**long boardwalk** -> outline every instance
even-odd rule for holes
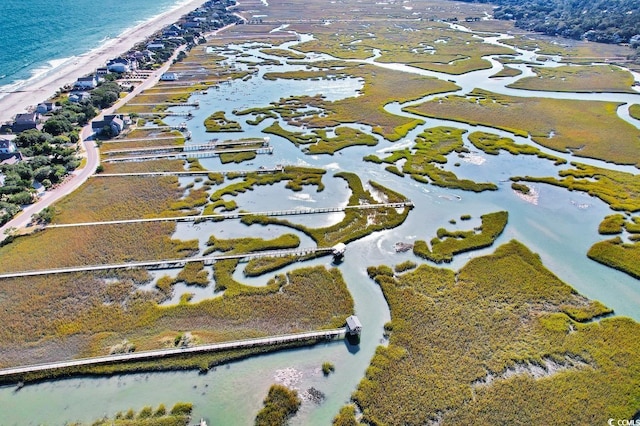
[[[71,223],[65,224],[49,224],[44,228],[62,228],[88,226],[129,224],[134,223],[161,222],[191,222],[211,220],[218,220],[239,219],[246,216],[283,216],[296,215],[319,214],[338,212],[343,212],[349,210],[365,210],[387,208],[403,208],[407,207],[412,208],[414,205],[412,201],[404,201],[406,202],[388,203],[380,203],[334,207],[301,209],[279,210],[255,212],[235,212],[223,214],[200,215],[194,216],[183,216],[137,219],[129,219],[109,221]]]
[[[269,146],[269,147],[234,149],[216,149],[197,151],[187,151],[172,153],[157,154],[149,155],[131,156],[107,159],[102,161],[106,163],[125,162],[134,162],[146,160],[163,159],[161,158],[172,159],[205,158],[216,157],[226,153],[254,152],[257,154],[273,154],[273,147]]]
[[[136,177],[150,177],[173,176],[183,177],[186,176],[207,176],[211,174],[231,175],[238,176],[245,176],[249,174],[262,174],[279,173],[284,171],[284,166],[278,164],[276,167],[270,168],[262,168],[254,170],[217,171],[181,171],[149,172],[127,173],[100,173],[92,175],[91,178],[102,177],[125,177],[129,176]]]
[[[214,344],[201,345],[176,349],[166,349],[151,351],[137,352],[126,354],[117,354],[105,356],[31,365],[4,369],[0,369],[0,377],[8,376],[73,367],[92,366],[122,362],[154,359],[186,354],[194,354],[274,345],[311,340],[333,340],[345,337],[346,328],[290,334],[260,338],[240,340]]]
[[[33,276],[40,276],[67,273],[119,269],[143,268],[150,269],[170,269],[183,267],[188,263],[201,262],[205,265],[211,265],[219,260],[232,259],[249,260],[254,258],[271,257],[300,256],[317,253],[328,253],[333,251],[333,248],[319,247],[308,247],[304,248],[287,249],[235,254],[204,256],[185,258],[157,260],[151,261],[130,262],[118,264],[88,265],[84,266],[25,271],[0,274],[0,279]]]

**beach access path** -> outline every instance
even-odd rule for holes
[[[0,228],[0,242],[7,238],[7,232],[13,229],[20,229],[26,227],[31,221],[32,216],[38,213],[58,200],[74,191],[87,180],[90,176],[94,174],[100,161],[99,150],[95,142],[91,137],[92,133],[91,122],[82,128],[80,135],[82,152],[80,156],[86,159],[84,166],[76,170],[67,177],[64,182],[52,189],[47,191],[34,203],[26,207],[15,217]],[[105,115],[111,114],[141,92],[157,84],[161,75],[167,71],[180,52],[184,51],[186,45],[178,48],[162,67],[136,87],[125,97],[120,99],[111,107],[101,111],[94,120],[102,120]]]

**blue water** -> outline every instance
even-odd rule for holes
[[[26,80],[37,77],[63,63],[70,58],[84,54],[117,36],[127,29],[135,26],[179,4],[179,0],[0,0],[0,91],[0,98],[4,92],[16,90],[25,85]]]

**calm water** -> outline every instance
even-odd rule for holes
[[[2,0],[0,18],[0,98],[4,92],[19,89],[30,79],[39,77],[77,56],[84,54],[117,36],[127,29],[135,26],[181,3],[184,0],[104,0],[100,1],[86,0]]]
[[[270,385],[280,381],[303,392],[312,387],[326,393],[327,399],[320,405],[306,401],[292,423],[298,425],[326,425],[348,399],[362,377],[376,346],[382,342],[382,327],[390,316],[379,288],[365,274],[366,266],[399,263],[408,259],[416,260],[412,253],[396,253],[392,247],[397,241],[409,242],[432,238],[439,227],[469,229],[480,224],[479,215],[500,210],[509,210],[509,222],[497,245],[516,238],[539,254],[546,266],[585,296],[600,300],[620,314],[640,320],[640,286],[637,280],[591,261],[586,256],[587,248],[603,238],[597,234],[598,223],[611,211],[603,202],[583,194],[545,185],[532,185],[538,194],[537,205],[519,198],[510,188],[509,177],[514,175],[555,176],[560,169],[549,161],[507,154],[493,156],[474,151],[463,160],[454,155],[445,167],[463,178],[499,184],[499,191],[477,194],[426,185],[385,172],[383,166],[361,162],[362,157],[373,152],[379,153],[410,144],[414,136],[425,128],[441,125],[454,125],[471,131],[484,130],[499,134],[503,132],[432,119],[396,144],[382,141],[377,147],[353,147],[332,156],[305,156],[288,141],[271,135],[274,155],[258,155],[251,167],[296,164],[325,168],[327,189],[319,194],[309,186],[299,193],[288,191],[281,185],[256,189],[235,198],[241,208],[254,211],[288,208],[345,205],[348,196],[343,179],[332,178],[333,173],[343,170],[357,173],[363,181],[373,180],[404,194],[415,202],[416,206],[405,223],[396,229],[377,233],[349,245],[344,263],[339,267],[354,297],[356,312],[365,327],[361,342],[357,349],[340,342],[266,355],[222,366],[206,375],[184,372],[128,375],[102,379],[73,379],[26,386],[16,393],[12,388],[0,389],[0,425],[53,424],[76,420],[88,421],[117,411],[162,403],[169,406],[178,401],[195,403],[194,418],[204,417],[215,425],[250,425]],[[264,106],[286,96],[321,93],[334,100],[353,94],[362,84],[357,80],[334,82],[264,81],[259,76],[226,84],[199,99],[200,105],[189,124],[194,143],[202,143],[213,136],[204,132],[203,119],[214,111],[225,110],[229,118],[241,121],[244,134],[218,134],[219,139],[263,136],[261,130],[273,122],[268,119],[256,126],[246,125],[247,116],[234,116],[231,111],[252,106]],[[201,248],[210,233],[224,239],[249,234],[271,239],[292,230],[276,226],[246,226],[236,222],[193,224],[179,224],[176,238],[201,238]],[[483,71],[457,78],[462,87],[481,87],[501,91],[499,82],[484,79],[495,72]],[[294,222],[322,226],[340,221],[341,215],[288,217]],[[472,257],[492,253],[493,247],[457,257],[449,267],[458,269]],[[204,166],[213,170],[247,168],[239,165],[221,165],[217,159],[201,160]],[[336,364],[336,373],[325,379],[319,370],[324,360]],[[448,220],[471,214],[473,220],[451,225]],[[261,71],[294,69],[285,65],[261,67]],[[268,276],[245,281],[252,285],[264,285]],[[212,297],[214,291],[210,287],[197,294],[198,298]],[[257,55],[257,49],[240,47],[243,52]],[[401,105],[388,105],[389,110],[400,113]],[[304,247],[311,244],[308,238],[299,234]],[[328,259],[318,259],[309,264],[328,264]],[[603,162],[591,161],[596,165],[607,167]],[[358,125],[361,130],[370,131],[367,127]],[[519,144],[527,141],[518,137]]]

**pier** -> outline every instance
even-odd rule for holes
[[[160,159],[183,159],[185,160],[191,158],[207,158],[216,157],[226,153],[254,152],[257,154],[273,154],[273,146],[267,146],[269,147],[230,149],[214,149],[195,151],[185,151],[165,153],[161,153],[149,155],[129,156],[118,158],[113,158],[102,160],[106,163],[142,161]]]
[[[87,358],[56,362],[37,364],[5,369],[0,369],[0,377],[2,377],[67,368],[90,366],[94,366],[124,362],[148,360],[188,354],[195,354],[256,347],[270,346],[303,341],[319,340],[329,341],[345,338],[346,328],[336,329],[289,334],[259,338],[240,340],[172,349],[163,349],[150,351],[134,352],[126,354],[117,354],[99,357]]]
[[[237,176],[245,176],[249,174],[262,174],[279,173],[285,170],[284,166],[280,165],[277,165],[272,168],[261,168],[253,170],[218,171],[177,171],[173,172],[169,171],[165,172],[149,172],[127,173],[101,173],[92,175],[91,178],[102,177],[125,177],[129,176],[134,177],[151,177],[174,176],[182,177],[195,176],[207,176],[211,174],[220,174],[224,176],[230,175]]]
[[[71,223],[67,224],[50,224],[45,226],[45,228],[62,228],[86,226],[109,225],[115,225],[135,223],[158,222],[200,222],[208,220],[216,220],[239,219],[246,216],[281,216],[296,215],[319,214],[338,212],[343,212],[351,209],[358,210],[362,210],[388,208],[413,208],[414,204],[411,200],[402,202],[367,204],[332,207],[299,209],[265,211],[255,212],[235,212],[220,214],[203,215],[193,216],[182,216],[151,218],[135,219],[127,219],[108,221]]]
[[[330,254],[334,248],[312,247],[306,248],[302,248],[275,250],[236,254],[204,256],[185,258],[135,262],[130,262],[118,264],[89,265],[84,266],[25,271],[0,274],[0,279],[33,276],[38,276],[79,272],[85,272],[118,269],[122,269],[143,268],[152,270],[161,269],[171,269],[184,267],[188,263],[201,262],[208,267],[218,261],[228,259],[238,259],[241,261],[247,261],[251,259],[266,257],[302,256],[311,254],[322,253]]]

